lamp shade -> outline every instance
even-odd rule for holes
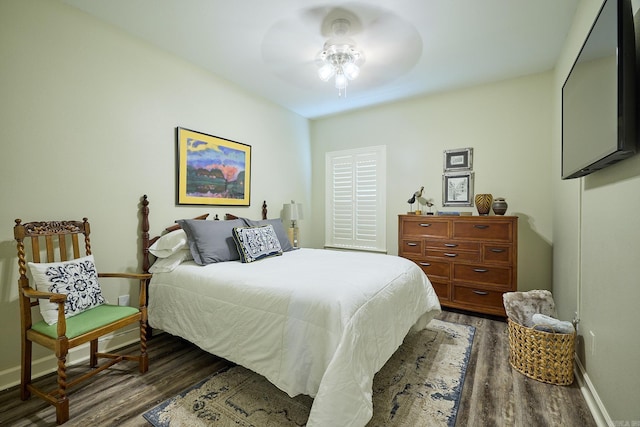
[[[284,219],[288,221],[295,221],[303,219],[302,205],[298,203],[295,203],[292,199],[291,203],[285,204],[283,206],[283,211]]]

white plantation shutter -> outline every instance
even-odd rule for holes
[[[345,248],[386,252],[386,146],[378,146],[365,148],[326,153],[326,203],[325,246],[330,247]]]

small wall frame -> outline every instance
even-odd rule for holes
[[[468,207],[473,206],[474,193],[473,192],[473,184],[474,172],[449,172],[443,174],[442,188],[443,192],[443,206],[461,206]]]
[[[473,148],[463,148],[459,149],[444,150],[443,164],[443,168],[445,172],[473,170]]]

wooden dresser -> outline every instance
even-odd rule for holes
[[[410,259],[418,264],[428,276],[440,300],[442,306],[501,316],[506,316],[502,299],[502,293],[517,290],[517,247],[518,217],[512,216],[431,216],[399,215],[398,250],[400,256]]]

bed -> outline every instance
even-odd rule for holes
[[[400,257],[379,254],[290,247],[283,241],[280,247],[288,250],[250,262],[235,260],[201,264],[202,254],[196,252],[191,261],[194,237],[192,227],[220,229],[242,221],[246,226],[232,228],[252,233],[263,226],[270,233],[280,220],[266,220],[266,206],[263,210],[263,220],[253,221],[234,217],[216,224],[206,219],[180,221],[190,249],[169,266],[150,266],[149,254],[161,239],[148,237],[148,201],[143,200],[143,253],[145,264],[153,274],[149,288],[148,318],[150,326],[183,338],[211,353],[257,372],[291,396],[305,394],[314,398],[307,426],[364,426],[372,416],[372,389],[373,377],[400,345],[410,329],[423,329],[440,310],[438,299],[427,277],[415,263]],[[171,233],[179,234],[173,226]]]

